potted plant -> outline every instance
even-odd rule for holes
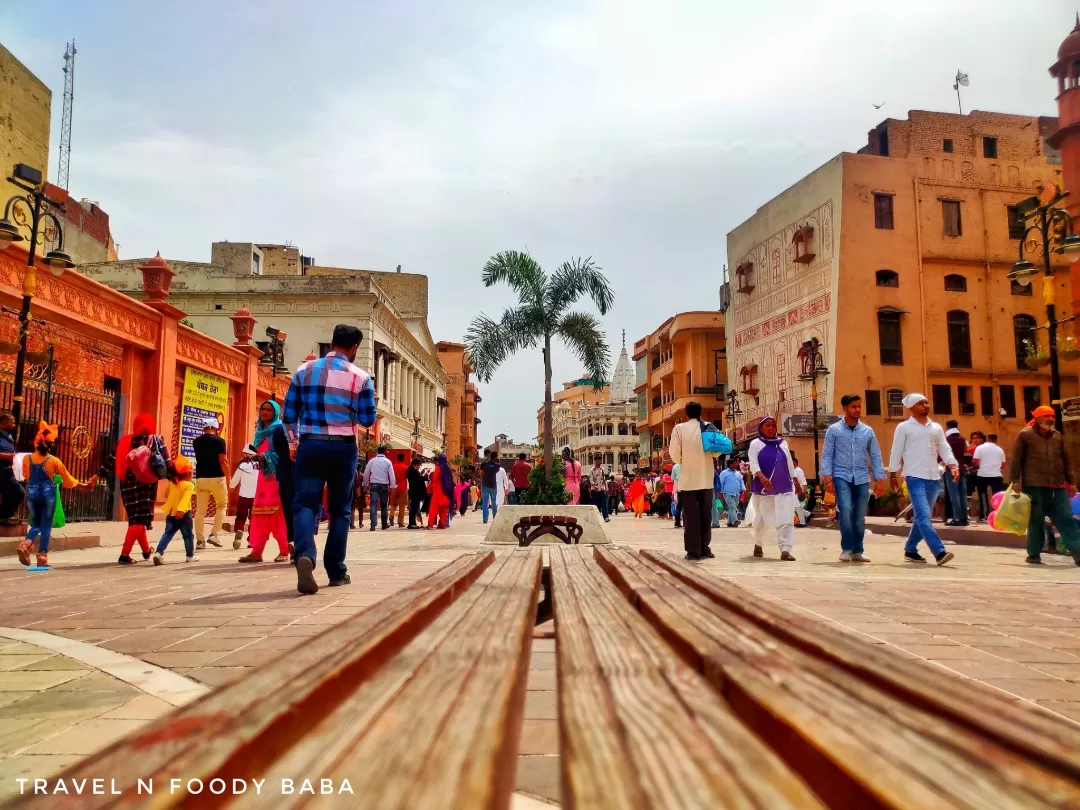
[[[1024,341],[1026,348],[1024,363],[1027,368],[1034,370],[1049,365],[1050,361],[1050,356],[1048,350],[1039,346],[1032,340],[1029,339]]]
[[[1074,360],[1080,357],[1080,341],[1078,341],[1072,336],[1067,336],[1058,342],[1058,353],[1059,357],[1068,360]]]

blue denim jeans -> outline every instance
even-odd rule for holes
[[[357,448],[354,442],[334,442],[315,439],[302,440],[297,450],[295,466],[295,494],[293,498],[295,550],[296,557],[306,556],[316,562],[317,553],[314,537],[317,515],[322,502],[324,487],[327,493],[328,513],[328,528],[324,551],[324,567],[331,581],[343,579],[347,571],[345,560],[357,462]]]
[[[485,523],[488,521],[489,505],[493,516],[497,515],[497,490],[494,488],[482,487],[482,516]]]
[[[966,481],[962,475],[958,481],[953,482],[951,471],[947,471],[944,477],[948,496],[950,500],[952,519],[964,522],[968,522],[968,509]]]
[[[739,496],[731,494],[724,494],[724,498],[727,509],[727,525],[730,527],[736,526],[739,522]]]
[[[381,514],[382,523],[381,524],[384,529],[388,526],[388,510],[390,495],[389,484],[376,484],[372,483],[369,488],[370,518],[370,530],[375,531],[377,524],[377,515]]]
[[[518,505],[518,495],[516,491],[507,494],[507,503],[510,505]]]
[[[865,531],[865,519],[869,498],[869,483],[858,484],[834,477],[833,484],[835,488],[837,515],[841,537],[841,550],[861,554],[864,550],[863,539]]]
[[[916,552],[919,540],[925,540],[932,554],[936,557],[945,551],[944,545],[931,523],[932,507],[937,498],[940,484],[939,479],[929,480],[908,476],[906,481],[913,509],[913,522],[905,548],[905,552]]]
[[[31,526],[26,536],[27,541],[33,542],[36,538],[39,542],[38,553],[44,554],[48,552],[56,504],[56,485],[51,481],[38,483],[30,482],[27,487],[27,501]]]
[[[717,499],[723,497],[722,493],[713,492],[712,513],[712,528],[719,528],[720,525],[719,520],[719,511],[717,503]]]
[[[186,556],[190,557],[194,556],[195,548],[195,543],[193,531],[194,525],[192,512],[188,511],[181,518],[170,514],[166,518],[164,532],[156,548],[157,554],[164,554],[167,548],[177,531],[181,533],[184,544]]]

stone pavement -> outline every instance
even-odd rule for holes
[[[177,540],[164,567],[115,565],[123,525],[93,525],[104,547],[51,554],[52,572],[29,574],[13,559],[0,561],[0,799],[16,790],[15,775],[44,776],[167,711],[170,706],[246,672],[480,545],[484,537],[478,514],[470,513],[445,532],[353,532],[349,546],[350,587],[322,589],[316,597],[298,597],[293,569],[287,564],[238,565],[233,549],[200,551],[201,562],[186,565]],[[701,563],[702,568],[872,643],[889,645],[938,669],[943,677],[975,677],[1011,696],[1080,722],[1080,635],[1074,629],[1080,614],[1080,570],[1065,558],[1048,557],[1044,568],[1025,565],[1022,550],[953,546],[958,558],[947,567],[919,566],[901,560],[902,539],[878,536],[868,542],[869,566],[838,563],[838,533],[821,529],[797,530],[794,563],[780,563],[777,549],[766,547],[766,559],[752,558],[748,529],[719,529],[713,543],[718,558]],[[518,771],[520,795],[557,804],[559,793],[554,640],[550,625],[536,629]],[[607,528],[615,544],[681,552],[681,534],[668,522],[620,515]]]

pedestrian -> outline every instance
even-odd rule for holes
[[[561,452],[563,459],[565,487],[571,496],[570,504],[578,504],[581,500],[581,493],[582,471],[580,462],[574,459],[573,452],[569,446],[564,446]]]
[[[0,413],[0,525],[16,525],[21,523],[17,513],[26,495],[15,475],[14,466],[16,447],[13,433],[15,422],[13,415],[7,411]]]
[[[732,528],[738,528],[740,523],[739,516],[739,500],[745,489],[745,480],[739,469],[739,459],[732,455],[727,461],[726,469],[719,474],[716,488],[725,503],[727,515],[727,527]]]
[[[299,593],[312,594],[319,590],[313,572],[317,554],[314,539],[315,517],[325,486],[328,490],[329,525],[324,550],[324,565],[331,586],[347,585],[351,581],[345,563],[349,521],[357,462],[356,426],[374,426],[377,415],[377,396],[370,376],[353,364],[363,334],[354,326],[341,324],[334,328],[331,350],[325,357],[304,363],[295,373],[286,396],[283,421],[295,451],[294,539]]]
[[[381,511],[381,526],[384,531],[390,527],[388,515],[391,492],[397,489],[396,475],[393,463],[386,457],[387,449],[384,445],[377,448],[377,455],[368,461],[366,465],[363,479],[363,486],[369,491],[370,503],[370,531],[376,531],[377,515]]]
[[[605,522],[610,522],[608,509],[607,476],[600,456],[595,456],[594,465],[588,476],[590,490],[592,497],[592,502],[600,512]]]
[[[395,523],[399,528],[404,526],[409,503],[407,474],[411,455],[409,451],[399,450],[393,452],[392,462],[395,475],[396,487],[390,492],[389,513],[389,523],[392,527]]]
[[[704,425],[701,421],[702,406],[694,400],[686,404],[687,419],[673,427],[669,443],[669,452],[673,460],[679,467],[681,510],[685,556],[689,561],[715,557],[711,549],[711,517],[713,494],[713,477],[715,453],[705,452],[701,435]]]
[[[481,491],[479,485],[474,479],[470,487],[470,497],[474,512],[479,511],[481,506]]]
[[[503,506],[507,499],[511,488],[510,480],[505,470],[498,461],[497,454],[493,451],[491,457],[493,462],[499,465],[496,474],[496,496],[494,504],[495,514],[497,514],[497,509]]]
[[[350,510],[350,529],[363,529],[366,504],[366,491],[363,484],[364,473],[366,468],[366,460],[358,457],[357,469],[354,478],[354,487],[353,500]]]
[[[613,475],[608,477],[607,494],[608,511],[609,515],[617,515],[619,511],[619,507],[622,503],[622,487]]]
[[[464,516],[467,512],[469,496],[468,497],[469,487],[469,483],[465,480],[459,480],[455,487],[455,500],[451,506],[451,510],[456,509],[459,516]],[[427,482],[425,481],[425,487]]]
[[[230,484],[230,489],[237,489],[237,506],[234,524],[234,532],[233,549],[239,549],[255,497],[259,476],[259,472],[254,458],[258,455],[254,447],[248,445],[243,452],[243,458],[234,471]],[[250,547],[250,531],[248,544]]]
[[[447,529],[449,525],[449,509],[452,502],[454,489],[453,472],[449,465],[445,454],[439,454],[436,460],[436,465],[431,478],[431,484],[432,488],[427,527],[429,530],[435,528],[437,523],[439,529]]]
[[[529,488],[529,477],[533,466],[528,463],[526,453],[520,452],[517,460],[512,467],[510,477],[515,489],[511,496],[510,504],[518,504],[520,499],[520,493]]]
[[[189,460],[183,456],[179,456],[176,460],[169,482],[166,499],[162,509],[166,517],[164,531],[157,545],[153,558],[154,565],[164,565],[164,554],[178,530],[181,533],[185,549],[185,561],[189,563],[198,561],[195,551],[195,542],[193,532],[192,500],[195,493],[195,487],[192,481],[193,468]]]
[[[1031,500],[1031,511],[1028,525],[1027,562],[1031,564],[1042,564],[1041,555],[1044,538],[1044,521],[1048,518],[1060,535],[1060,545],[1080,566],[1080,531],[1073,520],[1066,487],[1070,484],[1068,456],[1062,435],[1055,427],[1055,412],[1051,406],[1040,406],[1033,411],[1033,418],[1018,434],[1013,448],[1010,470],[1010,487],[1029,496]]]
[[[37,540],[36,567],[48,568],[48,552],[58,498],[58,483],[53,477],[58,477],[60,486],[67,488],[92,489],[98,481],[97,474],[83,484],[71,475],[64,465],[52,452],[58,433],[58,427],[42,421],[34,440],[34,452],[23,457],[23,477],[26,482],[27,500],[30,525],[26,537],[17,548],[18,559],[25,566],[30,566],[30,556],[33,545]]]
[[[249,534],[252,552],[237,560],[242,563],[258,563],[263,561],[262,553],[272,533],[278,545],[279,554],[275,557],[274,562],[283,562],[289,559],[288,535],[284,517],[284,510],[276,477],[281,458],[274,446],[273,438],[276,432],[283,427],[280,417],[280,408],[276,402],[268,400],[262,403],[252,442],[245,451],[252,450],[256,451],[259,468],[255,497],[252,509],[251,528]]]
[[[841,543],[840,562],[870,563],[864,552],[865,519],[872,482],[885,479],[881,452],[874,430],[861,421],[863,403],[860,394],[848,394],[841,397],[841,406],[844,412],[844,418],[830,425],[826,432],[820,462],[820,472],[826,492],[831,487],[837,508]]]
[[[638,473],[628,490],[628,506],[634,513],[635,520],[642,518],[646,507],[646,501],[647,485],[642,474]]]
[[[958,428],[958,421],[954,419],[946,422],[945,436],[953,455],[956,460],[959,477],[955,481],[947,471],[943,478],[946,489],[947,503],[950,508],[951,520],[946,520],[944,525],[961,526],[969,525],[967,505],[966,476],[967,466],[963,460],[968,446]]]
[[[204,524],[211,497],[216,502],[212,529],[207,542],[214,546],[222,547],[219,539],[227,505],[228,494],[226,482],[231,476],[226,444],[219,435],[220,423],[216,417],[204,419],[204,433],[192,442],[195,458],[195,478],[196,500],[194,516],[197,549],[204,549],[207,541]]]
[[[671,474],[672,488],[671,494],[672,496],[672,513],[674,520],[674,528],[678,529],[682,528],[680,504],[679,501],[679,477],[681,470],[681,464],[675,463],[672,468]]]
[[[980,520],[986,520],[991,510],[990,499],[992,495],[1005,490],[1002,472],[1006,459],[1005,451],[997,444],[998,438],[997,434],[989,433],[984,441],[976,446],[972,458],[972,463],[975,469],[975,488],[978,496]]]
[[[673,482],[669,472],[664,472],[663,476],[659,476],[656,480],[654,504],[656,504],[656,510],[659,517],[663,520],[671,519],[672,515],[672,502]]]
[[[150,559],[152,553],[147,532],[152,529],[158,488],[157,474],[146,476],[143,470],[145,480],[140,480],[128,462],[134,459],[139,449],[145,447],[164,464],[166,473],[171,465],[168,451],[163,438],[155,433],[155,423],[153,417],[145,413],[139,413],[133,419],[132,433],[120,436],[114,456],[98,472],[99,477],[115,472],[115,481],[120,490],[120,497],[127,516],[128,526],[118,561],[119,565],[133,563],[130,554],[135,543],[139,544],[144,560]]]
[[[409,499],[409,506],[408,529],[413,530],[421,528],[417,521],[426,495],[426,482],[420,470],[421,461],[419,457],[413,457],[406,473],[406,482]]]
[[[498,473],[502,468],[494,451],[485,451],[483,461],[480,466],[481,480],[482,515],[483,523],[488,523],[490,509],[493,517],[497,514],[498,480]]]
[[[913,513],[912,525],[905,548],[905,559],[917,563],[925,563],[926,559],[919,554],[917,547],[920,540],[925,540],[939,566],[951,561],[955,555],[947,551],[931,522],[932,508],[938,494],[941,476],[938,467],[939,455],[955,480],[959,478],[957,463],[940,425],[929,419],[929,403],[923,394],[911,393],[903,398],[902,403],[911,413],[912,417],[896,426],[890,457],[889,469],[891,489],[899,491],[898,472],[903,468]]]
[[[795,510],[803,495],[802,487],[795,475],[795,469],[788,445],[778,433],[776,420],[771,416],[765,416],[759,424],[759,435],[751,443],[748,450],[750,471],[753,476],[751,487],[752,492],[748,514],[752,513],[751,526],[755,557],[763,557],[762,542],[769,528],[775,528],[782,561],[796,561],[792,553]]]

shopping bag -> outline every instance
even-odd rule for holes
[[[997,530],[1023,535],[1027,533],[1031,510],[1031,500],[1029,496],[1010,487],[1007,491],[996,514],[994,525]]]
[[[54,475],[53,478],[56,490],[55,503],[55,509],[52,524],[52,528],[63,528],[66,524],[66,517],[61,500],[61,485],[63,480],[60,475]]]

